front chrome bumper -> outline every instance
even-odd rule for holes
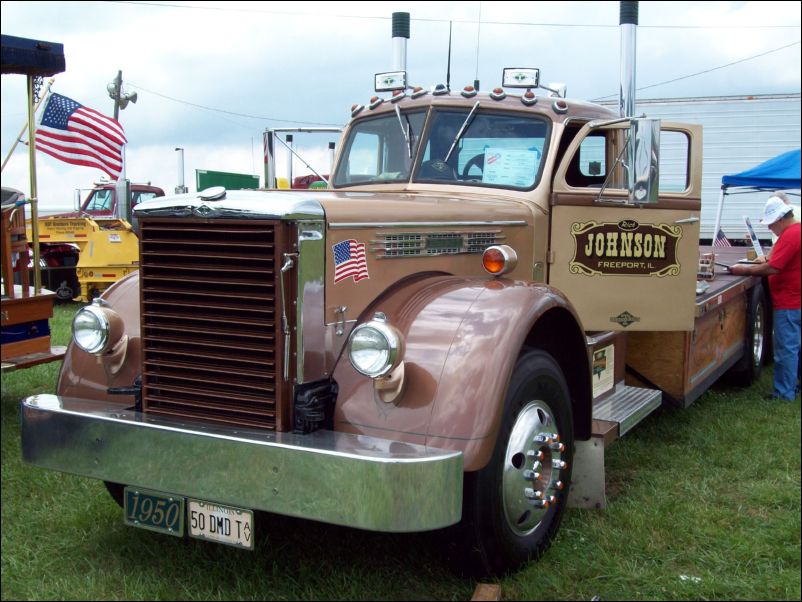
[[[157,418],[109,403],[39,394],[21,401],[22,456],[25,462],[44,468],[230,505],[370,530],[393,532],[410,532],[437,529],[457,522],[461,515],[463,454],[383,439],[326,431],[305,435],[222,427],[189,421]]]

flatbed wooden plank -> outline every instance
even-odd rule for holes
[[[9,372],[63,359],[66,352],[66,346],[52,346],[49,352],[43,352],[24,355],[2,360],[2,373]]]

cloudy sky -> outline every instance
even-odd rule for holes
[[[619,73],[619,2],[611,2],[200,2],[2,2],[2,34],[63,43],[68,69],[55,77],[54,91],[111,116],[114,106],[105,88],[122,69],[125,92],[138,92],[138,101],[119,113],[127,138],[127,177],[136,182],[150,181],[171,193],[178,182],[178,147],[185,148],[185,179],[192,191],[196,168],[262,174],[262,132],[272,127],[345,125],[352,103],[365,103],[373,94],[373,74],[392,69],[391,14],[400,10],[411,14],[408,68],[410,83],[427,87],[446,80],[449,25],[452,29],[451,87],[461,88],[478,77],[484,90],[498,86],[503,66],[541,68],[541,82],[566,82],[569,98],[616,99]],[[640,2],[636,85],[642,98],[800,93],[800,2]],[[92,168],[71,166],[41,153],[37,164],[42,212],[71,207],[74,188],[87,188],[103,174]],[[2,153],[5,158],[25,119],[25,76],[2,76]],[[2,174],[2,184],[29,191],[26,148],[20,145]]]

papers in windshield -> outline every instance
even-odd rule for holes
[[[511,186],[525,188],[532,186],[537,170],[538,153],[536,150],[514,149],[494,147],[487,147],[485,151],[483,175],[482,179],[483,183]]]

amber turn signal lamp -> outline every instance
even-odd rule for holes
[[[490,274],[494,276],[500,276],[510,272],[517,266],[517,255],[513,249],[506,245],[499,245],[489,247],[484,251],[482,259],[484,269]]]

